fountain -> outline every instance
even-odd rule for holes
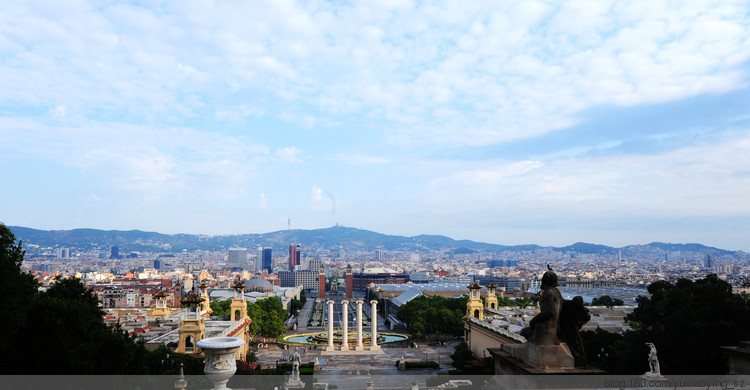
[[[284,340],[290,342],[314,345],[324,345],[328,343],[328,331],[322,332],[293,335],[285,337]],[[404,335],[385,333],[380,333],[377,340],[378,344],[397,342],[406,340],[408,337]],[[335,345],[342,345],[342,332],[336,330],[333,335],[333,341]],[[371,336],[369,332],[363,332],[362,340],[364,344],[370,344]],[[356,342],[357,336],[356,332],[348,332],[348,339],[350,344]]]

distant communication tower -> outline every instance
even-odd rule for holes
[[[291,215],[289,212],[288,221],[288,230],[291,231]]]

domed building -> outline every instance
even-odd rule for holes
[[[259,276],[254,276],[245,282],[245,291],[250,292],[255,292],[268,293],[273,291],[274,289],[273,285],[265,279]]]

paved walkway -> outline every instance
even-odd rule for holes
[[[297,331],[307,331],[308,329],[307,323],[312,313],[314,306],[315,300],[308,298],[305,304],[301,310],[298,316],[298,320],[297,325],[298,323]]]
[[[394,365],[403,355],[404,361],[434,361],[439,362],[441,370],[449,370],[451,361],[450,356],[454,351],[457,342],[451,342],[443,346],[421,345],[417,348],[393,348],[383,347],[382,352],[376,355],[359,355],[343,353],[336,355],[321,355],[322,349],[306,349],[302,347],[296,347],[303,363],[319,360],[322,374],[331,373],[349,375],[370,375],[369,371],[376,370],[382,374],[384,369],[389,374],[398,374],[402,372],[414,372],[414,370],[400,371]],[[286,350],[277,345],[269,345],[269,349],[261,349],[255,353],[263,367],[274,367],[276,363],[292,351]],[[427,370],[427,371],[435,374],[435,370]]]

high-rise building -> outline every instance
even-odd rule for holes
[[[315,258],[308,260],[308,269],[317,273],[322,266],[322,260]]]
[[[154,269],[159,270],[160,270],[161,266],[161,260],[155,259],[153,265]]]
[[[709,270],[713,268],[714,264],[714,262],[713,258],[710,254],[706,254],[704,261],[704,268]]]
[[[382,260],[382,250],[376,250],[375,253],[375,260],[379,261]]]
[[[115,259],[119,258],[119,247],[117,246],[112,246],[111,249],[110,259]]]
[[[300,260],[301,256],[301,252],[299,251],[300,247],[299,244],[291,244],[289,247],[289,270],[294,270],[295,266],[299,266],[301,264]]]
[[[272,248],[270,248],[259,246],[257,250],[257,258],[255,264],[255,271],[258,272],[265,270],[270,273],[273,267],[272,262]]]
[[[255,262],[254,263],[254,269],[256,274],[261,272],[262,270],[262,261],[263,247],[259,245],[257,249],[257,253]]]
[[[247,260],[247,248],[234,247],[229,249],[228,258],[228,265],[236,267],[242,267],[246,266]]]

